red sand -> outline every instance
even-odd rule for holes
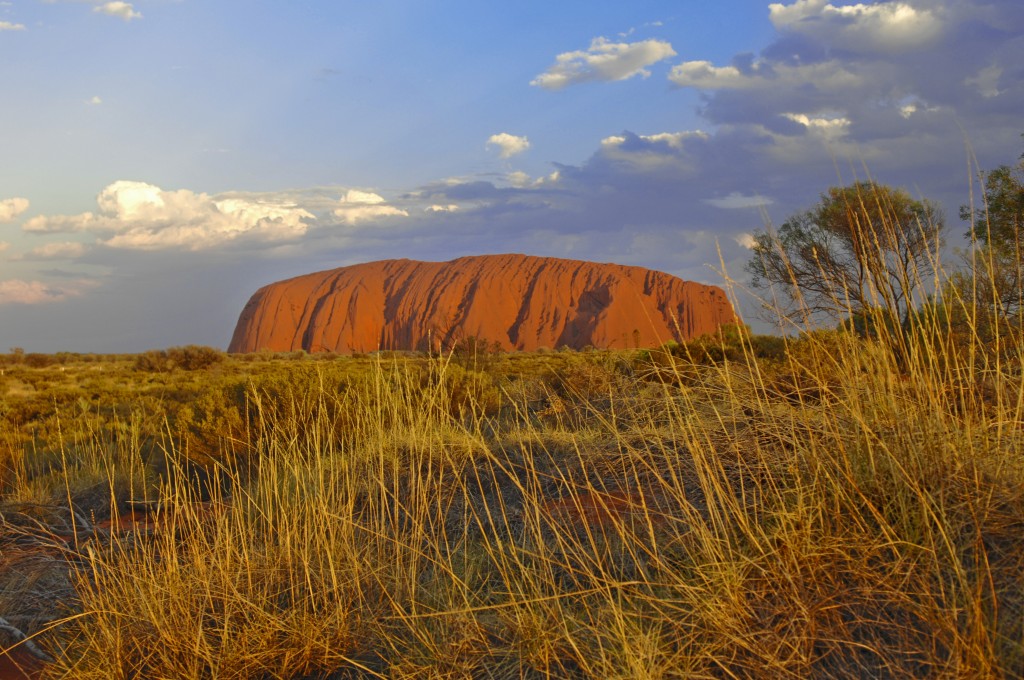
[[[645,512],[645,499],[641,494],[630,492],[583,492],[573,496],[545,502],[544,507],[551,518],[557,521],[568,522],[574,525],[611,528],[623,524],[645,523],[649,520],[656,526],[664,525],[667,519],[661,512],[650,506],[651,499],[647,499],[648,504]]]
[[[0,680],[23,680],[40,678],[44,664],[28,653],[17,648],[5,654],[0,654]]]

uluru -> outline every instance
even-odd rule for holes
[[[731,305],[722,289],[641,267],[512,254],[463,257],[443,263],[401,259],[377,261],[313,273],[267,285],[254,293],[240,314],[228,351],[242,353],[264,350],[350,353],[383,350],[419,350],[446,348],[463,338],[473,337],[499,344],[503,349],[531,351],[541,348],[623,348],[656,346],[669,340],[681,341],[715,331],[720,325],[737,320]]]

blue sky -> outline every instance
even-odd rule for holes
[[[238,313],[255,288],[280,278],[363,261],[395,257],[440,260],[476,253],[520,252],[645,266],[716,284],[719,251],[731,276],[742,281],[750,233],[812,204],[826,187],[867,174],[945,205],[951,242],[964,230],[955,213],[969,195],[969,157],[982,168],[1013,162],[1024,148],[1024,4],[1016,0],[912,0],[858,3],[822,0],[754,1],[515,2],[380,0],[374,3],[205,0],[6,0],[0,8],[0,350],[19,345],[29,351],[135,351],[188,343],[226,345]]]

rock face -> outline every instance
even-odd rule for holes
[[[233,352],[304,350],[308,351],[363,352],[387,349],[449,348],[461,338],[475,337],[499,343],[504,349],[533,350],[540,348],[582,347],[619,348],[653,346],[669,340],[684,340],[712,331],[736,318],[723,290],[638,267],[511,254],[465,257],[442,263],[402,259],[371,262],[307,275],[267,285],[256,292],[240,314],[228,351]]]

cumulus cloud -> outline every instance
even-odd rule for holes
[[[27,210],[30,204],[29,199],[18,197],[8,199],[0,200],[0,223],[10,222]]]
[[[773,3],[769,5],[770,20],[780,31],[802,34],[845,50],[858,52],[871,51],[899,52],[913,50],[932,43],[941,36],[944,26],[941,17],[931,9],[920,9],[904,2],[884,2],[836,6],[824,0],[797,0],[791,4]]]
[[[630,135],[624,134],[608,136],[601,140],[601,145],[605,150],[622,148],[632,140],[644,142],[651,146],[661,146],[679,150],[683,148],[683,142],[688,138],[707,138],[706,134],[700,131],[691,132],[659,133],[652,135]]]
[[[37,247],[12,259],[17,260],[50,260],[71,259],[79,257],[89,249],[85,244],[78,242],[65,241],[49,243]]]
[[[4,21],[0,21],[0,31],[21,31],[25,30],[25,25],[23,24]]]
[[[685,141],[689,139],[708,139],[708,134],[702,131],[667,132],[649,135],[636,135],[630,134],[612,135],[601,140],[602,147],[606,149],[611,148],[618,148],[628,144],[632,140],[637,140],[653,146],[660,146],[678,150],[682,149]]]
[[[424,209],[425,211],[433,213],[446,212],[455,212],[460,209],[459,205],[455,204],[439,205],[441,204],[431,204]]]
[[[687,152],[687,144],[699,144],[709,139],[709,135],[702,131],[667,132],[645,135],[639,135],[629,132],[603,138],[598,154],[603,161],[616,163],[624,168],[628,166],[633,171],[649,172],[660,168],[680,170],[692,169]]]
[[[80,232],[89,231],[91,226],[97,222],[96,216],[90,212],[77,215],[38,215],[26,221],[21,229],[27,233],[44,234]]]
[[[142,18],[142,14],[136,11],[131,3],[118,0],[112,0],[96,6],[93,11],[121,18],[127,21]]]
[[[573,84],[594,81],[621,81],[638,75],[647,78],[650,74],[646,67],[676,55],[670,43],[660,40],[652,39],[631,43],[613,43],[602,37],[594,38],[588,49],[568,52],[557,55],[555,63],[544,72],[531,81],[531,85],[553,90],[559,90]]]
[[[507,174],[506,178],[511,185],[517,187],[524,187],[530,185],[533,181],[530,175],[522,171],[515,171]]]
[[[978,93],[985,98],[990,98],[998,96],[1001,92],[999,85],[999,81],[1003,74],[1004,68],[998,64],[990,64],[973,75],[964,79],[964,84],[975,88]]]
[[[1018,77],[1024,25],[1024,4],[981,0],[894,0],[887,2],[840,3],[823,0],[799,0],[769,5],[769,16],[779,35],[758,54],[738,54],[727,64],[695,59],[674,65],[668,79],[677,86],[701,90],[704,94],[699,112],[714,126],[742,126],[746,134],[771,140],[775,156],[796,159],[805,145],[801,137],[833,144],[839,140],[851,146],[833,151],[878,163],[887,158],[900,165],[913,161],[892,140],[907,142],[913,135],[924,141],[942,135],[958,138],[965,133],[977,140],[1006,135],[1012,110],[1024,107],[1024,80]]]
[[[756,241],[753,234],[744,232],[733,237],[733,240],[740,246],[749,250],[751,250],[756,246]]]
[[[837,61],[807,64],[794,64],[758,62],[745,69],[734,66],[715,66],[710,61],[699,60],[685,62],[672,68],[668,79],[678,86],[707,90],[760,90],[783,87],[812,87],[821,92],[846,92],[860,88],[864,83],[864,78]]]
[[[851,122],[848,118],[840,116],[830,117],[820,116],[816,117],[791,112],[782,114],[786,118],[801,125],[812,133],[831,140],[837,139],[845,135]],[[901,109],[902,116],[905,109]]]
[[[153,250],[168,248],[196,251],[219,246],[244,238],[272,242],[290,240],[304,235],[308,228],[307,220],[315,219],[313,214],[291,203],[234,198],[219,198],[186,190],[168,191],[147,183],[134,181],[117,181],[105,188],[97,197],[98,211],[69,216],[36,216],[23,225],[23,231],[35,233],[84,232],[95,234],[101,243],[114,248]]]
[[[10,279],[0,281],[0,306],[7,304],[20,304],[29,305],[61,301],[71,297],[75,297],[82,294],[83,290],[79,287],[69,286],[56,286],[35,280]]]
[[[349,190],[340,200],[340,205],[332,213],[345,224],[354,225],[360,222],[372,221],[388,217],[408,217],[408,211],[387,204],[382,196],[375,193],[356,190]]]
[[[506,159],[526,151],[530,146],[527,136],[519,136],[503,132],[492,135],[488,138],[487,147],[497,147],[499,151],[499,158]]]

